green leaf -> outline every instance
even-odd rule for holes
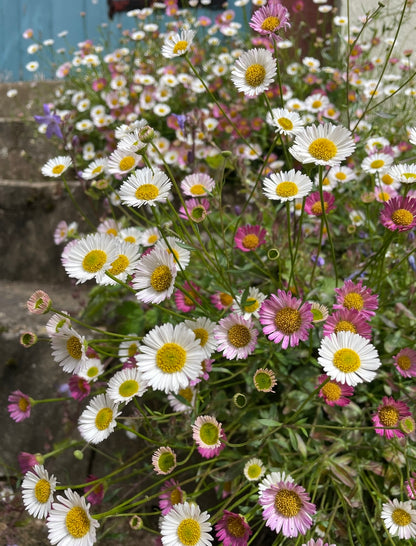
[[[258,419],[258,422],[265,426],[274,427],[280,426],[281,423],[275,420],[271,419]]]

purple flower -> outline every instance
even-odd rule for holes
[[[48,104],[43,104],[44,116],[34,116],[35,121],[40,124],[46,124],[47,126],[46,132],[46,136],[49,140],[54,134],[59,138],[63,139],[63,135],[60,128],[61,120],[60,116],[52,114],[50,108]]]

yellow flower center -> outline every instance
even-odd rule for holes
[[[277,121],[280,126],[285,130],[289,131],[293,129],[294,126],[292,121],[290,119],[283,117],[282,117],[277,120]]]
[[[153,244],[158,240],[158,236],[154,234],[149,236],[147,241],[149,244]]]
[[[98,372],[98,368],[95,366],[93,366],[88,369],[87,374],[88,377],[91,378],[96,376]]]
[[[355,326],[351,322],[344,320],[340,320],[337,324],[334,330],[334,334],[343,331],[349,331],[356,334],[357,330]]]
[[[243,310],[247,313],[251,313],[255,312],[258,308],[259,307],[259,303],[256,299],[252,298],[247,298],[245,305],[244,304]]]
[[[378,159],[371,162],[370,167],[374,169],[378,169],[384,166],[385,164],[384,160],[380,159]]]
[[[61,165],[56,165],[52,168],[52,172],[55,174],[60,174],[64,171],[65,167],[64,165],[60,164]]]
[[[233,299],[231,295],[224,293],[220,293],[219,296],[221,303],[224,307],[228,307],[229,306],[233,303]]]
[[[76,506],[69,510],[66,516],[65,521],[66,528],[70,535],[76,539],[82,538],[87,534],[90,529],[90,521],[87,513],[82,507]]]
[[[219,430],[217,426],[212,423],[208,422],[201,425],[199,432],[199,435],[201,439],[205,444],[210,445],[215,445],[218,443],[219,435]]]
[[[206,188],[201,184],[194,184],[190,189],[190,193],[193,195],[204,195],[206,192]]]
[[[416,173],[408,172],[410,173],[403,173],[402,176],[403,176],[407,179],[412,179],[416,178]]]
[[[297,493],[291,490],[282,489],[278,491],[275,497],[274,505],[276,510],[284,517],[289,518],[294,517],[298,514],[302,507],[302,502],[300,498]]]
[[[247,326],[240,324],[234,324],[228,331],[227,336],[228,340],[234,347],[239,348],[245,347],[251,340],[251,334],[249,329]]]
[[[177,488],[176,488],[171,492],[170,497],[170,501],[172,505],[174,505],[182,502],[182,496],[181,491]]]
[[[160,265],[154,269],[151,276],[150,283],[152,287],[155,291],[160,292],[167,290],[170,286],[172,281],[172,274],[169,267],[166,265]]]
[[[274,16],[270,16],[265,19],[264,20],[261,25],[261,29],[267,31],[272,32],[277,28],[279,27],[280,23],[280,21],[278,17]]]
[[[22,412],[26,412],[29,406],[30,406],[30,402],[25,398],[21,397],[20,399],[19,397],[18,406],[19,408]]]
[[[175,45],[173,49],[173,53],[176,54],[180,54],[183,52],[185,52],[188,47],[188,42],[185,40],[179,40]]]
[[[193,331],[195,335],[195,339],[200,340],[200,344],[203,348],[205,346],[208,340],[209,336],[207,330],[203,328],[195,328]]]
[[[411,365],[411,361],[409,357],[405,355],[401,356],[397,359],[397,364],[399,368],[405,371],[410,369]]]
[[[127,171],[133,168],[135,164],[135,160],[134,157],[130,156],[125,156],[127,157],[122,158],[119,163],[119,169],[122,171]]]
[[[385,202],[389,201],[391,197],[389,193],[381,191],[378,193],[378,197],[381,202]]]
[[[119,393],[122,397],[127,398],[129,398],[133,396],[137,393],[139,389],[139,385],[137,381],[132,379],[123,382],[119,387]]]
[[[257,235],[253,234],[247,234],[249,235],[245,235],[242,241],[242,245],[246,248],[251,250],[256,249],[259,244],[259,239]]]
[[[38,502],[42,503],[46,503],[48,500],[50,496],[51,488],[49,481],[45,479],[40,479],[36,484],[34,489],[34,493],[36,498]]]
[[[96,167],[92,170],[92,174],[98,174],[102,172],[103,168],[104,167],[100,165]]]
[[[238,516],[229,516],[226,523],[228,532],[234,537],[238,538],[242,538],[245,535],[246,531],[242,518]]]
[[[350,373],[354,372],[360,368],[361,362],[359,355],[354,351],[348,348],[344,348],[335,352],[333,358],[333,362],[334,366],[344,373]]]
[[[116,236],[117,234],[117,230],[113,228],[110,228],[105,232],[109,235]]]
[[[124,238],[124,241],[130,243],[134,244],[135,242],[136,244],[136,238],[132,236],[128,236]]]
[[[142,200],[148,201],[153,200],[159,195],[159,190],[157,186],[153,184],[143,184],[136,189],[135,196],[137,199]]]
[[[347,177],[347,175],[345,173],[341,172],[337,172],[335,176],[336,179],[342,181],[344,181]]]
[[[266,76],[266,72],[265,67],[260,64],[256,63],[251,65],[246,69],[245,78],[246,83],[251,87],[258,87],[263,83]]]
[[[119,257],[111,264],[111,268],[108,270],[110,274],[116,276],[120,274],[125,271],[129,264],[130,263],[128,258],[124,255],[119,255]]]
[[[187,354],[185,350],[179,345],[175,343],[166,343],[156,352],[156,363],[158,367],[162,372],[167,373],[175,373],[180,371],[184,366],[186,362],[186,358]]]
[[[390,175],[386,173],[381,178],[381,180],[384,184],[389,185],[393,183],[394,181],[394,179]]]
[[[378,416],[383,426],[389,427],[393,427],[397,425],[399,418],[399,413],[396,408],[392,406],[386,405],[378,410]]]
[[[181,543],[185,546],[195,546],[199,542],[201,535],[201,531],[199,523],[194,519],[189,518],[182,520],[177,529],[177,536]]]
[[[298,194],[298,186],[293,182],[289,181],[285,181],[280,183],[276,186],[276,194],[280,197],[292,197]]]
[[[398,209],[393,212],[391,216],[391,220],[397,225],[402,226],[407,226],[411,224],[413,222],[414,218],[413,214],[408,210],[406,209]]]
[[[113,418],[113,412],[111,408],[105,407],[98,411],[98,412],[95,419],[95,425],[98,430],[103,431],[101,430],[106,430],[110,424]]]
[[[329,382],[321,388],[322,392],[326,398],[330,401],[336,401],[340,399],[341,395],[341,387],[337,384],[333,382]]]
[[[137,352],[137,345],[136,343],[132,343],[128,348],[128,349],[127,353],[129,358],[133,357]]]
[[[320,201],[317,201],[312,205],[311,210],[313,214],[318,216],[321,215],[322,215],[322,205]],[[324,208],[326,212],[328,207],[328,202],[324,202]]]
[[[392,513],[392,519],[395,524],[399,526],[406,526],[410,524],[412,520],[411,515],[406,511],[402,509],[398,508],[396,508]]]
[[[328,161],[335,157],[338,151],[336,145],[330,140],[326,138],[318,138],[313,141],[309,146],[308,150],[311,156],[318,160]]]
[[[319,100],[314,100],[312,104],[312,108],[320,108],[322,106],[322,102]]]
[[[166,473],[168,473],[174,468],[175,464],[175,458],[173,454],[169,451],[168,452],[164,452],[159,456],[158,461],[158,465],[160,469],[161,470]]]
[[[302,321],[300,312],[298,310],[291,308],[287,307],[277,311],[274,319],[274,323],[277,329],[282,332],[286,335],[290,335],[299,330]]]
[[[343,306],[348,309],[351,309],[362,310],[364,306],[364,302],[363,297],[359,294],[355,292],[351,292],[347,294],[346,294],[343,301]]]
[[[254,480],[254,479],[258,478],[261,474],[262,470],[259,464],[251,464],[247,469],[246,471],[249,478]]]
[[[80,360],[82,356],[82,345],[80,340],[75,336],[71,336],[67,341],[66,346],[68,354],[74,359],[76,360]]]
[[[88,252],[84,258],[82,264],[83,269],[89,273],[96,273],[102,269],[107,260],[107,254],[102,250],[93,250]]]
[[[180,389],[178,394],[184,398],[189,402],[192,402],[193,394],[193,392],[191,388],[189,387],[181,389]]]

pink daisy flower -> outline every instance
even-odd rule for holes
[[[343,287],[334,289],[337,294],[336,303],[333,307],[335,309],[357,309],[365,319],[370,319],[374,314],[378,307],[378,296],[372,293],[371,289],[363,285],[360,279],[358,283],[354,283],[350,280],[346,280]]]
[[[400,350],[398,354],[393,357],[393,361],[396,368],[400,374],[404,377],[416,377],[416,351],[409,348],[405,348]]]
[[[407,404],[401,401],[396,401],[391,397],[383,397],[382,402],[377,409],[377,412],[373,414],[372,418],[375,428],[376,433],[389,439],[396,437],[400,438],[406,436],[399,428],[400,420],[411,415],[411,413]]]
[[[30,417],[31,411],[31,402],[30,397],[23,393],[19,389],[11,393],[8,397],[9,404],[8,409],[10,416],[15,422],[20,422]]]
[[[206,198],[198,199],[193,198],[185,201],[185,207],[181,206],[179,210],[179,216],[183,219],[187,220],[191,220],[196,223],[199,223],[203,221],[209,213],[210,203]]]
[[[40,460],[38,460],[37,455],[26,452],[20,452],[18,455],[18,463],[22,474],[26,474],[29,471],[35,466],[39,464],[40,464]]]
[[[72,375],[68,382],[70,394],[72,398],[78,401],[82,400],[90,394],[91,388],[89,382],[85,379],[77,375]]]
[[[307,214],[314,216],[321,216],[323,212],[323,209],[320,197],[320,193],[318,191],[312,193],[308,195],[305,201],[305,207],[304,209]],[[323,193],[324,209],[326,214],[335,209],[335,198],[333,194],[325,191]]]
[[[300,341],[304,341],[308,339],[308,330],[312,328],[313,315],[311,311],[311,305],[308,301],[302,304],[301,300],[293,296],[290,291],[286,292],[278,290],[277,295],[273,294],[268,299],[264,301],[260,310],[259,317],[260,322],[263,326],[263,333],[272,341],[276,343],[282,342],[282,348],[285,349],[289,346],[294,347],[298,345]]]
[[[278,34],[278,30],[287,30],[291,26],[289,22],[289,13],[286,7],[285,7],[278,1],[274,0],[270,0],[267,4],[254,12],[251,18],[249,25],[254,31],[262,35],[265,35],[274,40],[278,41],[282,39]]]
[[[263,519],[266,520],[266,526],[277,533],[281,531],[285,537],[296,537],[300,534],[305,534],[312,525],[312,520],[311,516],[315,514],[316,510],[316,506],[309,501],[310,497],[304,488],[292,482],[286,481],[282,481],[262,491],[259,498],[259,502],[263,507]]]
[[[224,449],[226,438],[221,424],[213,417],[208,415],[206,416],[199,416],[192,426],[193,433],[193,437],[198,447],[198,451],[204,458],[209,459],[215,457]]]
[[[412,472],[412,476],[407,482],[406,480],[404,484],[407,490],[407,494],[410,499],[415,500],[416,498],[416,472]]]
[[[214,336],[218,343],[217,351],[222,352],[224,357],[228,359],[246,359],[248,355],[254,351],[257,341],[258,331],[253,326],[252,318],[246,319],[237,313],[233,313],[228,316],[220,320],[218,324],[214,329]]]
[[[174,297],[176,305],[179,311],[186,313],[192,311],[196,308],[196,301],[200,304],[202,300],[198,295],[200,288],[193,282],[184,281],[183,293],[181,290],[176,290],[174,293]],[[192,300],[190,296],[192,296]],[[195,301],[194,303],[193,298]]]
[[[205,381],[209,379],[209,374],[212,370],[212,363],[216,360],[208,358],[204,359],[201,363],[202,370],[201,375],[197,378],[193,380],[190,381],[190,386],[195,386],[195,385],[203,380],[205,380]]]
[[[223,515],[219,521],[215,526],[217,540],[223,543],[223,546],[246,546],[250,535],[252,534],[250,527],[245,520],[243,516],[226,510],[224,510]]]
[[[246,225],[238,228],[234,239],[235,247],[245,252],[256,251],[258,247],[266,242],[265,237],[266,233],[267,233],[265,229],[258,225]]]
[[[213,305],[219,310],[225,310],[229,308],[233,304],[234,300],[232,296],[227,293],[223,292],[218,292],[210,296],[210,299]]]
[[[330,406],[347,406],[350,402],[349,397],[354,394],[354,388],[346,384],[342,384],[334,380],[330,380],[320,389],[319,393],[319,397],[323,398],[326,404]],[[325,374],[318,377],[319,384],[324,383],[330,377]]]
[[[380,220],[384,227],[385,227],[391,231],[408,231],[416,226],[416,199],[402,196],[397,196],[391,198],[380,212]]]
[[[367,339],[371,340],[371,327],[367,321],[357,309],[348,309],[344,308],[336,311],[328,317],[323,327],[323,334],[326,336],[343,331],[349,331],[358,334]]]
[[[84,492],[86,500],[93,505],[97,505],[101,503],[104,497],[105,490],[103,484],[104,483],[97,483],[84,487]],[[88,475],[86,482],[92,482],[98,480],[97,476],[92,475]]]
[[[179,482],[172,478],[164,483],[163,487],[159,496],[159,507],[161,511],[162,516],[166,515],[171,510],[173,506],[179,503],[183,503],[185,500],[185,493],[181,488]]]

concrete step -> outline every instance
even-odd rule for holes
[[[53,240],[53,233],[59,221],[64,220],[68,222],[76,221],[80,223],[80,230],[84,230],[82,218],[76,210],[61,181],[39,181],[35,182],[22,180],[0,180],[0,254],[2,258],[0,268],[0,279],[15,281],[30,281],[35,280],[39,283],[52,283],[67,282],[67,277],[60,261],[61,247],[57,247]],[[69,182],[69,186],[77,200],[97,225],[94,203],[87,201],[79,182]]]
[[[62,84],[58,81],[47,81],[19,82],[0,82],[0,117],[4,117],[26,119],[33,119],[33,115],[42,115],[43,111],[43,103],[54,101],[56,89]],[[14,96],[7,96],[11,91]]]

